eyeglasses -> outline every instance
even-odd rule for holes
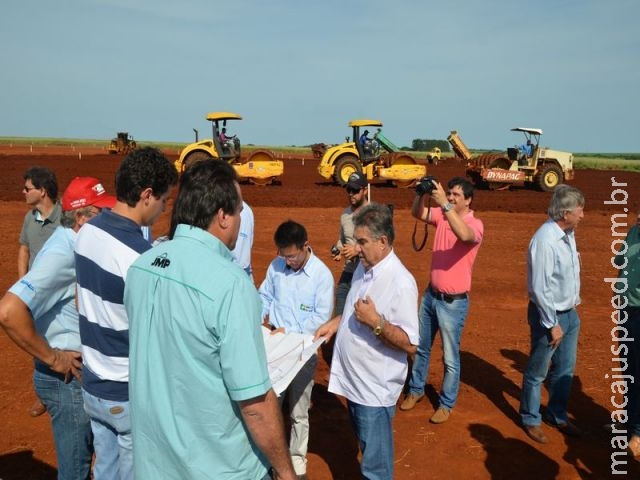
[[[349,196],[350,195],[354,195],[360,193],[361,189],[357,189],[347,188],[346,190]]]
[[[31,191],[32,190],[37,190],[40,188],[34,187],[29,187],[25,185],[23,188],[23,192],[27,192],[27,193]]]

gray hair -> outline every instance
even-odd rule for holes
[[[561,220],[564,216],[565,212],[569,211],[570,212],[579,207],[584,207],[585,203],[585,198],[581,191],[574,187],[564,184],[557,186],[553,193],[547,213],[548,213],[549,218],[555,221]]]
[[[67,211],[63,211],[60,220],[60,225],[66,228],[73,228],[76,224],[76,218],[77,214],[84,216],[89,216],[91,212],[91,206],[87,206],[76,209]]]
[[[370,203],[359,210],[353,217],[354,228],[363,227],[367,227],[373,238],[377,240],[384,235],[387,237],[389,245],[392,245],[395,237],[393,223],[393,217],[391,209],[386,205],[375,203]]]

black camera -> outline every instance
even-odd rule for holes
[[[331,248],[331,253],[334,257],[340,254],[340,249],[335,245],[334,244]]]
[[[431,194],[436,187],[435,183],[438,180],[433,176],[426,176],[419,180],[416,185],[415,190],[418,195],[421,196],[425,194]]]

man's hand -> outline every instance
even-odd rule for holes
[[[560,325],[556,323],[556,325],[552,327],[549,331],[550,340],[549,345],[550,346],[554,348],[558,346],[561,341],[563,337],[563,331]]]
[[[317,341],[320,337],[324,337],[327,343],[336,332],[338,328],[341,319],[341,315],[337,315],[331,319],[320,326],[316,331],[314,335],[313,341]]]
[[[50,369],[58,373],[65,375],[65,383],[69,383],[74,376],[79,381],[81,381],[82,377],[81,371],[82,365],[81,353],[76,351],[69,351],[61,350],[57,349],[53,349],[54,355],[53,360],[48,365]]]
[[[441,183],[434,180],[433,183],[435,187],[431,195],[434,201],[441,207],[448,204],[447,195]]]
[[[350,260],[358,255],[355,245],[351,244],[342,247],[341,251],[341,255],[343,256],[348,260]]]
[[[377,312],[375,304],[372,298],[367,295],[364,299],[360,299],[355,303],[354,308],[356,319],[360,322],[374,329],[378,324],[380,320],[380,314]]]
[[[284,327],[276,327],[269,322],[269,315],[267,314],[264,319],[262,325],[270,330],[270,334],[273,335],[279,333],[286,333]]]

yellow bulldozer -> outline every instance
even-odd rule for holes
[[[212,123],[212,138],[199,141],[196,134],[196,140],[182,149],[179,158],[175,162],[175,167],[180,174],[187,168],[195,162],[212,158],[227,161],[233,166],[240,180],[247,180],[254,184],[263,185],[269,184],[282,175],[284,170],[284,163],[280,160],[276,160],[272,152],[265,150],[257,150],[251,153],[246,159],[242,159],[240,141],[236,135],[230,136],[226,135],[227,122],[231,120],[241,120],[242,118],[239,114],[228,112],[211,112],[206,115],[206,119]]]
[[[417,164],[412,156],[403,152],[384,136],[381,130],[382,124],[379,120],[360,119],[350,121],[349,125],[353,130],[353,141],[349,141],[348,137],[345,143],[328,148],[323,155],[318,167],[319,174],[326,179],[332,179],[341,186],[345,186],[350,175],[356,171],[364,173],[369,181],[377,178],[389,181],[399,187],[410,187],[426,175],[426,166]],[[376,133],[369,140],[367,127],[376,128]]]
[[[117,137],[112,139],[108,148],[108,153],[111,154],[127,155],[138,147],[132,136],[129,135],[128,132],[118,132]]]

